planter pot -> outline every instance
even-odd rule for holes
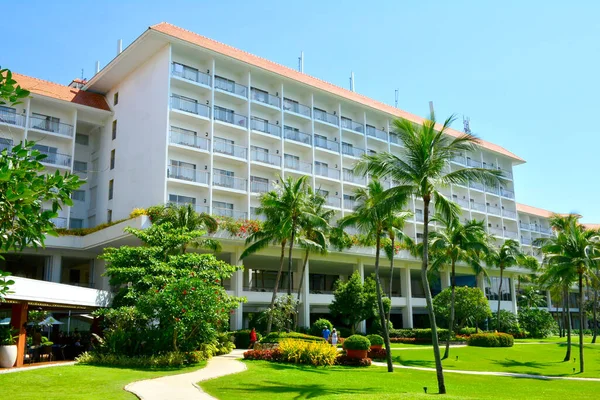
[[[378,349],[382,349],[383,347],[383,345],[371,345],[370,348],[371,350]]]
[[[11,368],[15,364],[17,357],[17,345],[10,345],[6,346],[0,346],[0,368]]]
[[[354,350],[346,349],[346,353],[349,358],[355,358],[362,359],[367,357],[367,350]]]

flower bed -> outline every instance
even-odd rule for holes
[[[317,366],[330,366],[334,364],[338,355],[337,348],[323,341],[322,342],[288,339],[279,341],[278,348],[270,350],[266,349],[260,350],[251,350],[244,353],[244,358],[250,360],[260,360],[280,362],[286,362],[298,364],[305,364]]]
[[[367,356],[368,358],[377,360],[386,359],[387,355],[386,349],[381,348],[377,349],[373,348],[368,352]]]
[[[339,355],[335,361],[336,365],[348,366],[357,367],[366,367],[371,366],[372,360],[369,358],[357,358],[349,357],[346,355]]]
[[[325,340],[321,337],[314,336],[295,332],[272,332],[260,340],[260,344],[271,343],[277,343],[287,339],[291,339],[312,342],[325,342]]]

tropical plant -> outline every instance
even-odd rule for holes
[[[453,294],[451,288],[446,288],[433,298],[435,314],[442,322],[446,322],[449,326],[450,318],[453,317],[454,321],[452,332],[460,331],[464,326],[478,326],[492,315],[488,302],[482,291],[478,288],[465,287],[456,287]]]
[[[369,350],[371,344],[368,338],[364,336],[360,335],[352,335],[345,340],[343,344],[344,349],[353,350]]]
[[[519,324],[525,331],[529,333],[528,337],[539,338],[544,338],[549,336],[556,332],[557,328],[556,322],[552,316],[547,310],[534,308],[527,308],[520,310],[518,316]]]
[[[359,322],[369,317],[372,311],[371,305],[367,303],[366,297],[364,291],[364,286],[359,272],[355,272],[345,281],[337,281],[335,290],[333,294],[334,298],[329,307],[331,314],[335,317],[339,317],[350,326],[352,334],[354,334],[356,326]]]
[[[518,304],[520,308],[527,308],[538,307],[543,306],[546,302],[546,296],[537,288],[533,286],[527,286],[522,289],[519,295]]]
[[[277,298],[274,306],[263,311],[259,317],[258,322],[270,321],[275,331],[280,331],[289,326],[296,317],[297,311],[297,305],[298,301],[292,296],[284,295]]]
[[[310,332],[313,336],[317,336],[321,337],[322,335],[322,331],[327,328],[331,331],[333,330],[333,324],[328,320],[323,318],[319,318],[313,323],[311,327]]]
[[[424,121],[419,125],[405,119],[394,120],[393,128],[404,149],[403,155],[399,156],[386,152],[363,156],[355,168],[356,173],[369,174],[378,178],[387,178],[398,184],[387,191],[391,198],[403,199],[408,195],[414,195],[423,202],[423,237],[421,274],[432,331],[432,338],[439,394],[446,394],[434,311],[427,273],[429,265],[429,211],[432,200],[438,211],[446,214],[457,213],[458,206],[446,198],[439,192],[439,188],[446,187],[452,184],[467,184],[470,180],[497,183],[501,172],[482,168],[460,168],[452,170],[447,167],[450,161],[458,154],[476,150],[477,138],[469,134],[455,134],[449,130],[454,117],[450,117],[441,125],[436,124],[433,112],[429,119]]]

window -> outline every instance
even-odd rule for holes
[[[256,161],[260,162],[269,163],[269,151],[268,149],[256,146],[251,146],[251,149],[254,157],[253,160]]]
[[[191,197],[187,196],[173,194],[169,194],[169,202],[172,203],[181,205],[184,204],[190,204],[195,205],[196,203],[196,198]]]
[[[87,167],[87,162],[78,161],[74,161],[73,168],[75,172],[83,172],[83,173],[87,172],[88,168]]]
[[[54,132],[59,132],[60,119],[58,118],[36,113],[32,113],[32,128],[49,131]]]
[[[268,192],[269,188],[269,180],[266,178],[254,176],[250,176],[251,186],[251,192],[256,193],[263,193]]]
[[[268,92],[254,87],[252,87],[252,95],[253,99],[258,100],[258,101],[267,103],[268,101],[268,96],[269,96]]]
[[[112,211],[113,210],[109,209],[107,211],[107,221],[108,223],[112,223]]]
[[[214,113],[215,113],[214,117],[218,120],[233,124],[234,122],[234,110],[233,110],[218,106],[214,106]]]
[[[299,103],[298,101],[287,98],[284,98],[284,110],[287,110],[292,111],[297,113],[299,109]]]
[[[175,94],[173,94],[172,99],[172,104],[173,108],[178,109],[182,111],[198,114],[198,102],[196,99],[183,96]]]
[[[72,218],[71,217],[69,227],[70,225],[70,229],[79,229],[83,228],[83,219]]]
[[[223,202],[219,201],[213,201],[212,203],[213,209],[215,214],[222,216],[233,217],[234,215],[234,204],[232,203]]]
[[[485,287],[486,297],[490,300],[496,300],[500,299],[502,301],[511,301],[512,299],[510,280],[509,278],[502,278],[502,287],[501,292],[499,295],[500,277],[490,277],[490,284]]]
[[[314,136],[315,146],[323,148],[327,148],[327,141],[328,141],[327,137],[318,134],[314,134]]]
[[[119,98],[119,92],[115,92],[113,96],[113,104],[116,105],[118,104]]]
[[[16,115],[16,109],[14,108],[4,106],[0,106],[0,122],[10,123],[11,124],[15,124],[17,116]]]
[[[214,146],[213,150],[217,152],[234,156],[235,154],[234,155],[235,146],[234,148],[235,142],[232,140],[223,138],[215,136],[213,146]]]
[[[116,139],[117,131],[117,120],[113,120],[112,125],[112,138],[113,140]]]
[[[113,199],[114,181],[112,178],[109,182],[109,186],[108,199],[111,200]]]
[[[287,154],[285,154],[284,159],[286,168],[298,169],[300,164],[300,159],[298,156]]]
[[[235,88],[235,81],[216,75],[215,76],[215,88],[223,90],[230,92],[234,92]]]
[[[269,123],[267,119],[265,119],[253,116],[252,119],[252,128],[259,131],[268,133],[269,131],[268,125]]]
[[[85,201],[85,191],[83,190],[74,190],[71,197],[73,200],[80,201]]]
[[[214,175],[214,179],[213,183],[217,185],[222,186],[233,188],[235,187],[235,183],[234,172],[216,168],[213,169]]]
[[[59,159],[58,154],[58,148],[43,145],[39,145],[37,144],[33,146],[34,149],[39,151],[47,156],[42,162],[47,163],[53,164],[57,164]]]
[[[168,170],[169,177],[172,177],[177,179],[181,179],[189,181],[196,181],[196,165],[194,164],[176,160],[170,160],[170,164]]]
[[[75,139],[76,143],[81,145],[88,146],[89,144],[89,136],[87,135],[77,133],[75,137]]]
[[[111,149],[110,162],[110,169],[113,170],[115,166],[115,149],[113,149],[112,151]]]
[[[342,152],[345,154],[353,155],[354,153],[354,148],[352,143],[342,142]]]
[[[323,162],[315,161],[315,173],[318,175],[327,175],[328,173],[328,164]]]

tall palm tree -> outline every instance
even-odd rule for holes
[[[390,196],[402,198],[408,194],[413,194],[423,201],[423,212],[424,218],[421,274],[432,332],[432,337],[438,384],[439,394],[446,393],[433,305],[427,272],[429,264],[429,210],[431,201],[435,202],[436,208],[448,212],[455,204],[444,197],[438,190],[451,184],[466,184],[470,180],[496,183],[501,171],[478,168],[461,168],[450,171],[447,167],[452,158],[458,153],[470,152],[476,148],[477,138],[469,134],[451,135],[448,129],[455,118],[451,116],[441,125],[436,124],[433,112],[428,120],[424,120],[420,126],[404,119],[394,120],[393,128],[404,148],[403,156],[399,156],[389,153],[378,153],[374,155],[365,155],[354,168],[357,173],[370,174],[376,177],[389,178],[398,185],[388,190]]]
[[[389,294],[389,298],[391,299],[393,295],[394,259],[396,255],[396,242],[402,243],[400,249],[409,249],[412,243],[409,237],[403,231],[406,220],[413,215],[411,212],[405,211],[403,212],[398,212],[391,215],[387,225],[387,235],[390,240],[389,246],[384,247],[385,252],[390,262]],[[386,323],[390,323],[391,307],[389,306],[386,318]]]
[[[431,269],[438,272],[445,267],[450,266],[451,280],[451,297],[449,327],[449,334],[443,359],[449,358],[450,337],[454,327],[455,308],[456,262],[462,262],[468,264],[473,270],[476,275],[485,274],[485,270],[480,261],[480,255],[488,253],[488,243],[483,221],[472,220],[462,224],[458,216],[437,214],[432,219],[441,229],[430,233],[430,247],[433,257]]]
[[[378,311],[386,348],[386,355],[388,372],[393,372],[389,334],[382,298],[382,291],[380,277],[380,263],[381,241],[388,229],[388,225],[395,213],[400,212],[407,202],[408,195],[401,199],[388,196],[381,182],[377,180],[373,180],[364,188],[358,189],[355,193],[355,197],[357,205],[352,213],[344,217],[339,223],[342,228],[353,226],[375,243],[375,275]]]

